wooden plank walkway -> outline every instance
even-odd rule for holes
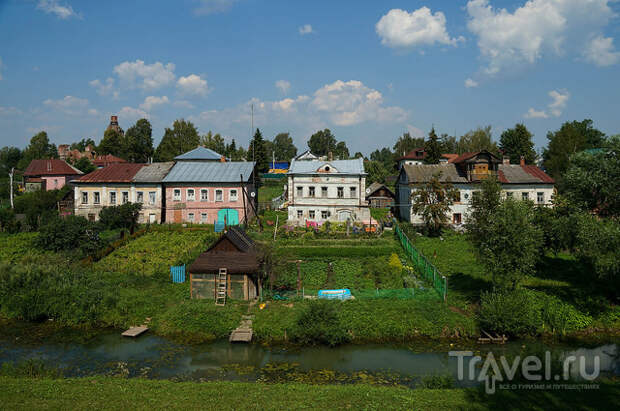
[[[241,324],[234,330],[232,332],[229,338],[229,342],[246,342],[246,343],[251,341],[253,336],[252,323],[253,316],[245,315],[242,318]]]
[[[149,328],[144,325],[137,327],[130,327],[129,329],[122,333],[122,336],[127,337],[137,337],[149,330],[147,329]]]

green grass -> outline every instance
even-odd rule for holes
[[[365,384],[339,385],[314,385],[294,383],[276,384],[229,382],[174,382],[163,380],[129,379],[110,377],[95,377],[79,379],[40,379],[0,377],[0,402],[5,409],[113,409],[117,410],[136,409],[245,409],[260,410],[283,409],[354,409],[381,410],[390,409],[453,410],[457,409],[494,410],[506,408],[536,410],[564,410],[568,408],[586,410],[618,409],[620,405],[620,384],[613,381],[601,381],[599,390],[499,390],[493,395],[486,395],[480,388],[462,389],[412,389],[396,386],[377,386]]]
[[[268,202],[277,197],[281,195],[284,191],[283,187],[286,183],[286,178],[282,178],[282,179],[271,182],[264,184],[259,188],[258,193],[258,202]]]
[[[375,220],[380,221],[384,219],[390,211],[389,208],[370,208],[371,217]]]

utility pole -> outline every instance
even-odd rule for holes
[[[9,187],[10,195],[10,200],[11,208],[14,209],[13,192],[13,180],[14,172],[15,168],[13,167],[10,172],[9,174],[10,180],[10,189]]]

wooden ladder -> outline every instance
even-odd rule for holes
[[[220,268],[216,283],[216,299],[215,304],[219,306],[224,306],[226,302],[227,286],[227,268]]]

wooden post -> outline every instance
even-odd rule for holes
[[[279,215],[276,215],[276,222],[275,226],[273,239],[274,241],[276,240],[276,236],[277,232],[279,219]]]

